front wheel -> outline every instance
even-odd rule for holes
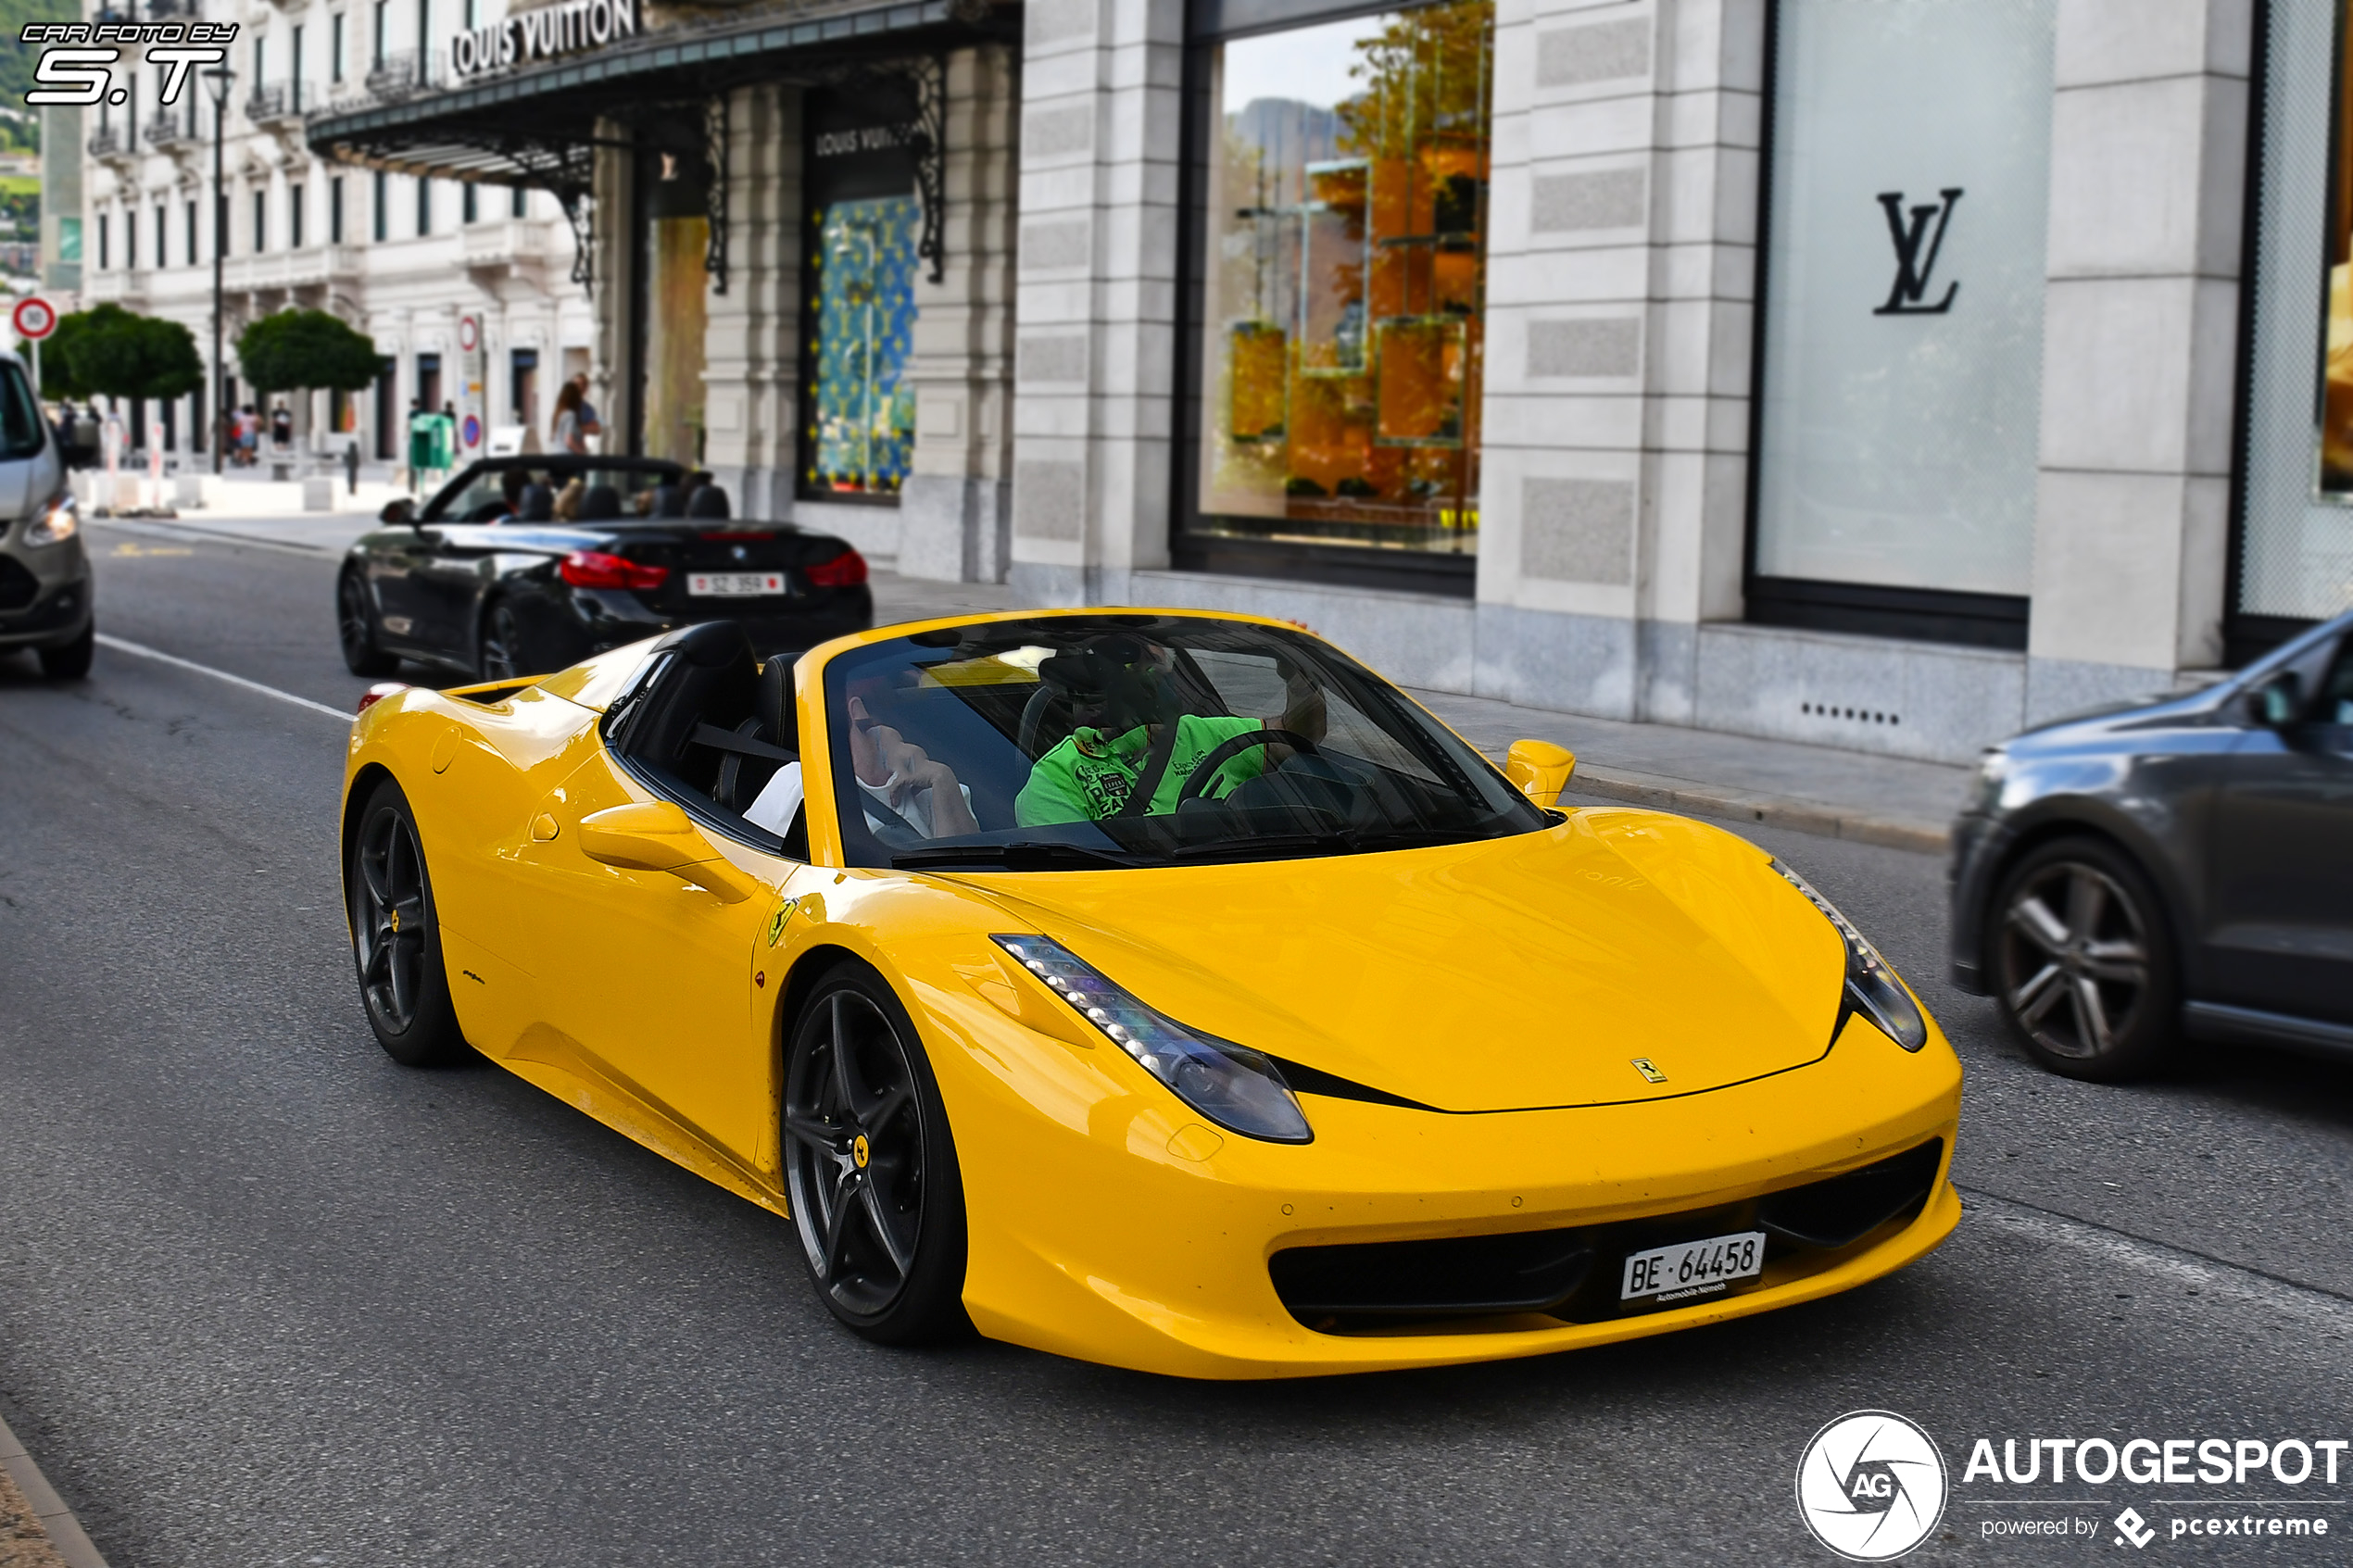
[[[788,1198],[812,1284],[829,1311],[850,1329],[877,1343],[910,1346],[951,1336],[968,1326],[961,1303],[965,1261],[965,1220],[958,1163],[942,1102],[911,1020],[887,985],[864,964],[840,963],[819,979],[794,1025],[786,1054],[783,1134]]]
[[[41,649],[38,656],[44,676],[53,680],[79,680],[87,676],[93,664],[94,652],[94,621],[76,639],[59,647]]]
[[[440,1066],[460,1060],[468,1053],[453,1008],[438,933],[437,912],[413,814],[398,784],[385,778],[369,797],[351,844],[346,876],[356,966],[367,1017],[382,1047],[396,1062],[409,1067]]]
[[[355,675],[374,677],[391,674],[398,668],[398,657],[380,648],[373,614],[369,605],[365,585],[356,571],[345,573],[338,585],[337,601],[339,640],[347,669]]]
[[[1998,890],[1989,947],[2002,1010],[2030,1054],[2044,1067],[2070,1077],[2118,1083],[2143,1075],[2163,1064],[2175,1044],[2178,987],[2171,930],[2152,884],[2133,859],[2102,839],[2060,839],[2035,847],[2008,871]]]

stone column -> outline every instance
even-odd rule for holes
[[[635,386],[629,372],[632,356],[629,312],[635,250],[632,216],[634,174],[631,155],[625,147],[605,144],[594,153],[591,298],[594,324],[590,397],[602,421],[601,450],[607,454],[626,453]],[[602,142],[624,142],[630,132],[618,121],[599,119],[597,132]]]
[[[2038,494],[2026,703],[2029,722],[2097,701],[2160,689],[2179,669],[2216,665],[2221,655],[2252,29],[2250,0],[2060,0],[2057,29]]]
[[[728,185],[729,256],[727,293],[710,296],[706,340],[707,462],[741,518],[780,521],[791,517],[798,457],[802,163],[799,89],[763,86],[738,90],[731,99]]]
[[[1022,94],[1019,282],[1011,582],[1027,596],[1050,604],[1126,598],[1129,572],[1167,563],[1168,546],[1183,0],[1032,0],[1026,11]]]
[[[910,576],[965,582],[1002,582],[1010,570],[1014,180],[1015,61],[1007,50],[992,46],[957,52],[948,59],[943,281],[932,283],[927,266],[917,274],[917,311],[909,374],[916,400],[916,441],[912,472],[901,493],[899,571]]]
[[[1476,675],[1478,692],[1555,709],[1690,721],[1695,701],[1698,622],[1740,614],[1765,0],[1653,0],[1652,5],[1536,0],[1499,9]]]

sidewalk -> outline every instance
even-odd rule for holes
[[[0,1419],[0,1568],[105,1568],[105,1562],[69,1509],[61,1500],[5,1422]]]
[[[1416,699],[1499,762],[1513,739],[1534,738],[1565,746],[1579,756],[1570,793],[1938,854],[1971,777],[1971,769],[1662,724],[1628,722],[1562,713],[1453,693],[1416,691]],[[372,519],[344,514],[236,518],[202,514],[173,521],[116,520],[103,525],[154,536],[226,539],[332,557],[374,524]],[[871,576],[878,623],[1016,607],[1015,596],[1001,584],[932,582],[876,570]]]

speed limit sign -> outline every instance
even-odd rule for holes
[[[17,303],[12,313],[12,322],[19,334],[25,339],[37,341],[50,335],[57,324],[57,311],[47,301],[35,296],[29,296]]]

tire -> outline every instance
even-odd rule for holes
[[[378,677],[392,674],[398,667],[399,658],[380,648],[373,612],[369,604],[365,587],[357,572],[347,571],[340,578],[337,590],[338,633],[344,659],[351,674]]]
[[[2144,871],[2128,855],[2103,838],[2070,837],[2038,845],[2005,872],[1992,908],[1986,947],[1996,1001],[2026,1050],[2041,1066],[2065,1076],[2115,1084],[2145,1075],[2167,1063],[2178,1041],[2178,975],[2173,939],[2164,908]]]
[[[73,641],[57,647],[40,649],[38,659],[44,677],[53,680],[79,680],[86,677],[92,667],[94,652],[94,621]]]
[[[470,1054],[454,1012],[438,931],[437,911],[411,809],[397,784],[387,779],[377,785],[362,810],[346,864],[346,889],[353,933],[355,966],[369,1022],[384,1050],[404,1067],[439,1067],[463,1060]]]
[[[821,974],[793,1023],[786,1048],[783,1137],[788,1198],[813,1287],[833,1316],[867,1339],[892,1347],[934,1343],[970,1332],[961,1300],[966,1257],[965,1212],[953,1142],[937,1085],[912,1022],[889,986],[866,965],[847,960]]]
[[[535,671],[528,667],[526,642],[522,628],[510,601],[503,598],[492,601],[484,613],[478,643],[476,671],[484,681],[513,680]]]

